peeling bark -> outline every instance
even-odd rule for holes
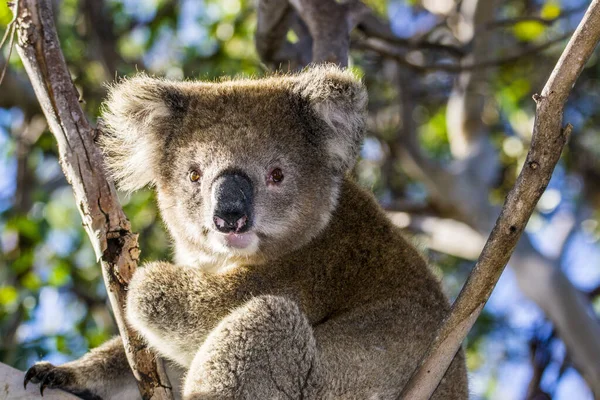
[[[101,152],[94,143],[95,129],[91,127],[79,103],[79,96],[73,84],[62,53],[54,24],[51,2],[47,0],[21,0],[13,5],[13,11],[16,16],[18,39],[17,49],[51,130],[57,141],[61,166],[68,181],[72,186],[85,229],[91,241],[98,260],[100,261],[107,291],[132,370],[144,399],[171,399],[170,386],[162,368],[162,364],[148,348],[141,338],[127,327],[124,317],[124,309],[127,285],[138,263],[139,251],[136,234],[132,233],[130,224],[119,203],[114,186],[105,173]]]

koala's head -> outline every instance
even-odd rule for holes
[[[132,191],[147,185],[155,185],[163,218],[175,240],[179,262],[219,261],[225,258],[238,258],[254,262],[277,257],[304,245],[324,229],[337,203],[338,192],[345,172],[353,166],[364,133],[365,123],[366,89],[352,74],[334,67],[317,67],[296,75],[276,76],[258,80],[235,80],[216,83],[200,82],[174,82],[142,76],[126,79],[112,87],[103,114],[105,131],[100,140],[110,172],[122,190]]]

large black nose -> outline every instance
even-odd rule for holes
[[[229,232],[241,233],[246,231],[251,227],[252,221],[253,195],[253,187],[251,181],[248,176],[240,172],[228,172],[221,175],[213,182],[212,189],[213,202],[214,206],[213,213],[213,221],[216,229],[224,233],[231,233]]]

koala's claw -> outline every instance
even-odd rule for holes
[[[24,390],[26,389],[27,385],[32,378],[34,374],[33,375],[32,370],[33,369],[29,368],[25,375],[23,384]]]
[[[24,380],[24,389],[30,381],[35,384],[40,383],[40,395],[43,396],[44,390],[47,388],[66,388],[72,380],[71,372],[62,368],[59,368],[47,362],[41,362],[34,365],[26,372]]]
[[[27,370],[24,380],[24,389],[26,389],[28,383],[31,382],[35,384],[40,383],[45,375],[52,369],[56,367],[48,362],[40,362],[35,364]]]

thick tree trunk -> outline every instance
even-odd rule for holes
[[[54,24],[51,2],[47,0],[21,0],[14,3],[18,36],[17,49],[52,132],[57,140],[61,166],[74,191],[75,199],[82,217],[84,225],[101,266],[109,297],[130,364],[144,399],[171,399],[170,385],[160,362],[148,348],[141,338],[127,327],[124,317],[124,309],[127,285],[137,266],[139,251],[136,234],[132,233],[130,224],[119,204],[115,188],[105,174],[101,153],[93,141],[97,131],[92,128],[79,104],[79,96],[73,84],[61,50]]]

